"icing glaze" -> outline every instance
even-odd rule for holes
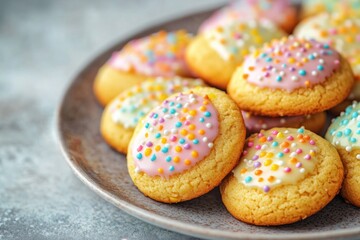
[[[133,40],[126,44],[122,50],[113,54],[108,63],[112,67],[119,70],[129,72],[133,72],[147,76],[153,76],[172,77],[176,75],[185,76],[189,76],[190,73],[185,62],[185,50],[188,44],[192,39],[191,35],[181,30],[176,32],[169,32],[161,31],[140,39]]]
[[[338,12],[340,11],[348,14],[350,13],[354,14],[355,13],[360,13],[360,1],[358,0],[303,0],[303,7],[304,11],[311,14],[315,14],[321,12],[327,12],[331,13],[334,12]]]
[[[164,101],[161,105],[157,107],[144,119],[139,132],[134,137],[131,151],[136,167],[136,172],[143,172],[150,176],[161,175],[159,176],[168,177],[176,173],[180,173],[190,168],[210,154],[214,141],[218,134],[219,128],[218,112],[211,102],[208,96],[203,97],[195,94],[184,94],[180,93]]]
[[[273,188],[284,185],[295,184],[305,178],[308,173],[312,173],[316,166],[317,160],[316,155],[318,150],[315,141],[307,134],[304,128],[294,129],[293,128],[285,129],[274,128],[270,130],[260,132],[249,137],[246,142],[244,151],[239,164],[233,171],[234,176],[247,187],[254,187],[262,189],[264,192],[268,192]]]
[[[359,81],[360,77],[360,16],[351,16],[340,13],[328,14],[324,13],[316,16],[309,19],[296,31],[296,35],[301,38],[311,38],[328,44],[342,54],[350,63],[354,72],[355,76]]]
[[[258,47],[259,47],[264,43],[276,38],[284,36],[284,33],[272,24],[269,22],[264,22],[251,21],[244,23],[234,23],[205,32],[204,36],[209,42],[211,47],[218,52],[218,53],[224,60],[228,60],[233,59],[238,62],[242,61],[246,55],[254,51]]]
[[[284,89],[290,92],[298,88],[309,87],[323,82],[335,72],[340,67],[340,55],[328,45],[320,43],[314,40],[297,39],[291,36],[280,40],[274,40],[255,52],[244,61],[242,67],[243,73],[242,77],[248,82],[256,85],[261,88]]]
[[[355,102],[346,108],[345,112],[342,112],[340,116],[333,120],[332,124],[330,125],[326,134],[325,138],[334,145],[342,148],[349,152],[354,148],[360,147],[360,103]],[[359,158],[360,160],[360,155]]]
[[[302,123],[307,119],[311,119],[311,115],[296,116],[288,117],[275,117],[257,116],[252,114],[248,112],[242,111],[242,114],[246,127],[249,131],[250,132],[254,133],[255,132],[259,132],[260,130],[264,130],[276,127],[290,126],[288,125]]]
[[[239,1],[235,1],[219,10],[203,23],[199,28],[199,32],[205,32],[210,30],[215,29],[220,26],[224,26],[235,21],[240,22],[246,22],[250,20],[265,20],[270,21],[279,26],[286,24],[289,18],[291,18],[296,15],[296,11],[291,5],[290,1],[286,0],[243,0]]]
[[[139,121],[155,107],[172,94],[179,92],[185,91],[198,86],[204,86],[204,83],[198,79],[186,79],[175,77],[170,79],[157,78],[153,80],[147,80],[127,90],[116,98],[110,105],[110,111],[112,119],[116,124],[120,124],[126,128],[135,128]]]

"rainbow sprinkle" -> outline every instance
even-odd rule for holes
[[[317,149],[315,140],[310,137],[304,128],[295,129],[275,128],[270,130],[264,131],[253,135],[248,138],[239,164],[233,171],[235,177],[246,186],[261,188],[265,193],[278,186],[290,184],[295,184],[302,179],[304,179],[307,173],[311,173],[315,169]]]
[[[355,102],[346,108],[345,112],[342,112],[340,116],[333,120],[332,124],[330,125],[325,137],[330,142],[336,147],[340,147],[344,149],[349,152],[356,148],[360,147],[360,103]],[[360,159],[360,155],[359,157],[356,158]]]
[[[136,166],[136,172],[144,172],[150,176],[161,175],[159,176],[168,177],[176,173],[182,172],[188,169],[206,157],[210,152],[218,133],[219,129],[218,113],[207,95],[205,97],[195,94],[184,94],[180,93],[166,100],[148,114],[133,140],[131,152]]]
[[[147,37],[130,41],[121,51],[114,53],[109,62],[110,66],[116,69],[128,72],[133,72],[147,76],[153,76],[172,77],[177,75],[182,76],[190,76],[190,73],[185,62],[185,49],[192,39],[192,36],[188,33],[182,30],[174,32],[169,32],[161,31],[153,34]]]

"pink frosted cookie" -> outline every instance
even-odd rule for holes
[[[160,105],[152,110],[137,127],[130,143],[127,156],[129,173],[135,185],[147,196],[158,201],[169,203],[179,202],[192,199],[206,193],[218,185],[237,163],[245,140],[245,129],[240,111],[236,105],[224,92],[211,88],[197,88],[189,92],[177,94],[167,99]]]
[[[297,12],[294,6],[291,5],[291,1],[287,0],[242,0],[240,1],[232,1],[229,5],[224,7],[216,12],[199,27],[199,32],[203,32],[208,31],[212,29],[216,29],[217,27],[226,25],[233,22],[246,22],[250,20],[263,20],[270,21],[284,30],[289,32],[293,29],[297,22]]]
[[[110,101],[123,90],[151,77],[158,77],[191,76],[190,72],[184,60],[185,49],[192,38],[187,32],[182,30],[174,32],[169,32],[161,31],[146,37],[130,41],[121,51],[113,53],[112,57],[108,61],[99,71],[94,84],[94,91],[99,101],[104,105]]]
[[[255,113],[259,115],[272,116],[294,116],[310,114],[326,110],[336,105],[345,99],[350,92],[354,81],[352,71],[349,64],[338,52],[327,45],[313,40],[299,39],[292,37],[275,40],[259,49],[253,54],[249,56],[235,72],[227,88],[229,95],[237,102],[241,109]]]
[[[326,121],[326,116],[325,112],[322,112],[311,115],[296,116],[288,117],[273,117],[257,116],[252,114],[248,112],[242,111],[244,121],[248,134],[259,132],[262,130],[265,130],[276,127],[290,127],[297,128],[303,126],[307,129],[311,130],[313,132],[320,133],[322,130]]]

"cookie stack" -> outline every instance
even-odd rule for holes
[[[348,62],[336,51],[327,45],[313,40],[298,39],[292,36],[275,40],[259,49],[245,60],[241,66],[237,68],[227,88],[229,94],[237,103],[241,109],[256,115],[270,117],[280,117],[301,116],[318,113],[326,110],[338,104],[348,96],[351,90],[353,83],[353,78],[351,68]],[[320,131],[325,122],[325,118],[321,114],[317,114],[311,117],[316,118],[307,124],[308,128],[316,132]]]
[[[344,165],[347,174],[341,195],[356,206],[360,206],[360,190],[357,186],[359,164],[354,159],[360,159],[360,109],[360,105],[354,104],[330,127],[325,139],[315,134],[321,132],[326,122],[326,111],[344,101],[352,90],[354,79],[351,67],[358,76],[358,53],[358,20],[344,19],[344,27],[339,19],[333,20],[327,16],[300,26],[295,36],[285,36],[296,24],[295,9],[288,1],[272,0],[244,0],[225,7],[203,23],[197,36],[193,37],[185,31],[167,32],[162,31],[143,38],[131,41],[121,50],[113,55],[100,70],[94,83],[94,92],[100,103],[107,106],[103,113],[100,130],[106,142],[119,152],[127,155],[128,172],[135,186],[145,195],[159,202],[176,203],[193,199],[207,193],[219,185],[224,205],[235,218],[256,225],[279,225],[293,223],[314,214],[327,205],[340,190],[344,176]],[[318,40],[306,40],[303,36],[316,37],[310,27],[322,29]],[[326,29],[328,22],[341,25],[337,28]],[[344,47],[343,39],[353,45]],[[206,87],[205,82],[213,87]]]

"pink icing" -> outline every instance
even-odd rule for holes
[[[323,44],[313,40],[296,39],[292,37],[275,40],[247,58],[242,65],[243,73],[242,77],[250,83],[254,84],[262,88],[283,89],[290,91],[300,88],[307,87],[323,82],[329,77],[339,68],[340,62],[340,55],[326,44]]]
[[[216,12],[199,27],[199,32],[204,32],[218,27],[223,26],[235,21],[242,22],[247,22],[250,20],[267,20],[272,22],[280,26],[286,23],[290,15],[295,15],[295,8],[291,4],[289,0],[242,0],[238,1],[234,1],[230,4],[228,6],[224,7]]]
[[[263,129],[266,130],[271,128],[278,127],[289,126],[289,124],[296,124],[305,120],[307,116],[282,117],[274,117],[256,116],[244,111],[242,111],[243,118],[247,129],[252,133],[259,132]]]
[[[195,94],[177,94],[176,96],[169,98],[147,115],[140,130],[134,138],[131,151],[136,167],[136,171],[143,172],[150,176],[158,175],[168,177],[176,173],[180,173],[190,168],[210,154],[214,141],[218,134],[219,128],[218,114],[215,108],[207,96],[203,97]]]
[[[185,49],[191,39],[190,35],[183,31],[173,32],[166,33],[162,31],[147,37],[130,41],[121,51],[114,53],[108,62],[110,66],[116,69],[128,72],[136,72],[136,73],[148,76],[153,76],[172,77],[177,75],[184,76],[191,76],[190,72],[185,62]]]

